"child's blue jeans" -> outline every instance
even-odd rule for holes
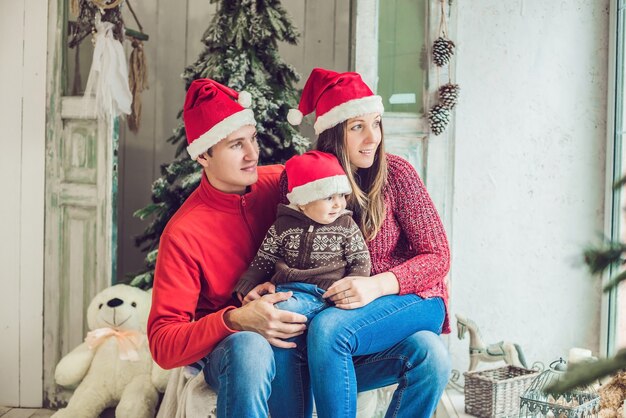
[[[292,297],[285,301],[275,304],[276,308],[301,314],[307,317],[308,323],[320,312],[326,308],[332,306],[323,299],[321,295],[325,293],[325,290],[320,288],[313,284],[297,282],[282,284],[276,286],[276,292],[282,292],[293,291]]]

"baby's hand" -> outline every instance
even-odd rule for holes
[[[254,288],[243,298],[242,302],[242,306],[244,306],[248,303],[252,301],[260,298],[266,294],[275,293],[275,286],[270,282],[266,282],[258,285]]]

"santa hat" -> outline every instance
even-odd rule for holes
[[[373,94],[371,90],[363,81],[360,75],[354,72],[339,73],[319,68],[314,68],[311,73],[304,87],[298,109],[290,109],[287,118],[292,125],[299,125],[302,121],[303,116],[316,111],[315,133],[318,134],[351,118],[370,113],[383,113],[384,109],[381,97]]]
[[[252,109],[247,109],[251,104],[251,97],[249,93],[244,91],[239,93],[215,81],[208,79],[198,79],[193,81],[187,92],[183,112],[183,116],[188,144],[187,150],[192,159],[195,159],[214,145],[241,127],[247,125],[256,125]]]
[[[319,151],[309,151],[301,155],[295,156],[288,160],[285,165],[288,181],[288,192],[287,197],[290,203],[296,205],[304,205],[313,201],[327,198],[336,194],[348,194],[352,192],[352,188],[344,171],[336,157],[331,154]]]

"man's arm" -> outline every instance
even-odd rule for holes
[[[201,275],[197,265],[184,248],[172,237],[166,233],[161,236],[153,290],[153,301],[148,323],[148,335],[153,358],[161,367],[168,369],[189,364],[208,354],[225,337],[237,331],[244,330],[257,332],[265,337],[274,345],[287,348],[295,345],[278,340],[301,334],[305,328],[306,317],[285,311],[276,310],[272,304],[290,297],[288,293],[268,295],[241,308],[229,306],[193,322],[201,286]]]
[[[151,310],[148,321],[148,336],[152,355],[156,363],[167,369],[189,364],[208,354],[218,342],[236,331],[227,327],[223,317],[225,312],[235,307],[227,307],[193,322],[201,288],[201,274],[197,264],[190,255],[188,249],[181,245],[171,235],[164,233],[161,237],[154,278]]]

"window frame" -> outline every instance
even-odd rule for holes
[[[606,156],[605,209],[604,235],[613,242],[622,241],[626,235],[626,222],[623,222],[624,212],[624,197],[623,188],[614,191],[613,184],[624,176],[622,162],[626,156],[623,146],[623,138],[626,133],[624,125],[624,117],[626,93],[625,88],[626,47],[625,43],[626,35],[626,13],[624,0],[610,3],[609,72],[607,94],[607,133]],[[602,301],[602,313],[601,322],[602,326],[601,339],[603,354],[607,356],[613,356],[619,347],[618,334],[618,326],[620,322],[619,301],[626,302],[626,294],[619,289],[624,287],[623,283],[619,288],[603,294]],[[601,279],[604,286],[618,272],[619,267],[610,267]],[[621,336],[622,341],[626,341],[626,336]],[[622,316],[626,313],[623,308]],[[622,323],[626,318],[621,318]]]
[[[438,35],[440,19],[441,0],[426,0],[425,44],[427,48],[427,65],[422,97],[424,113],[410,114],[391,112],[385,113],[384,122],[386,148],[405,157],[416,168],[427,187],[430,195],[437,208],[451,243],[453,232],[452,218],[453,208],[454,170],[455,149],[454,145],[456,109],[452,111],[449,125],[441,135],[435,136],[431,134],[427,116],[428,110],[437,100],[438,80],[456,79],[456,55],[448,67],[436,69],[432,62],[431,47]],[[376,92],[376,83],[378,76],[378,33],[379,5],[382,0],[352,0],[351,5],[352,16],[351,41],[351,68],[360,73],[364,81]],[[449,38],[456,42],[456,17],[457,9],[455,1],[445,0],[446,4],[445,11]]]

